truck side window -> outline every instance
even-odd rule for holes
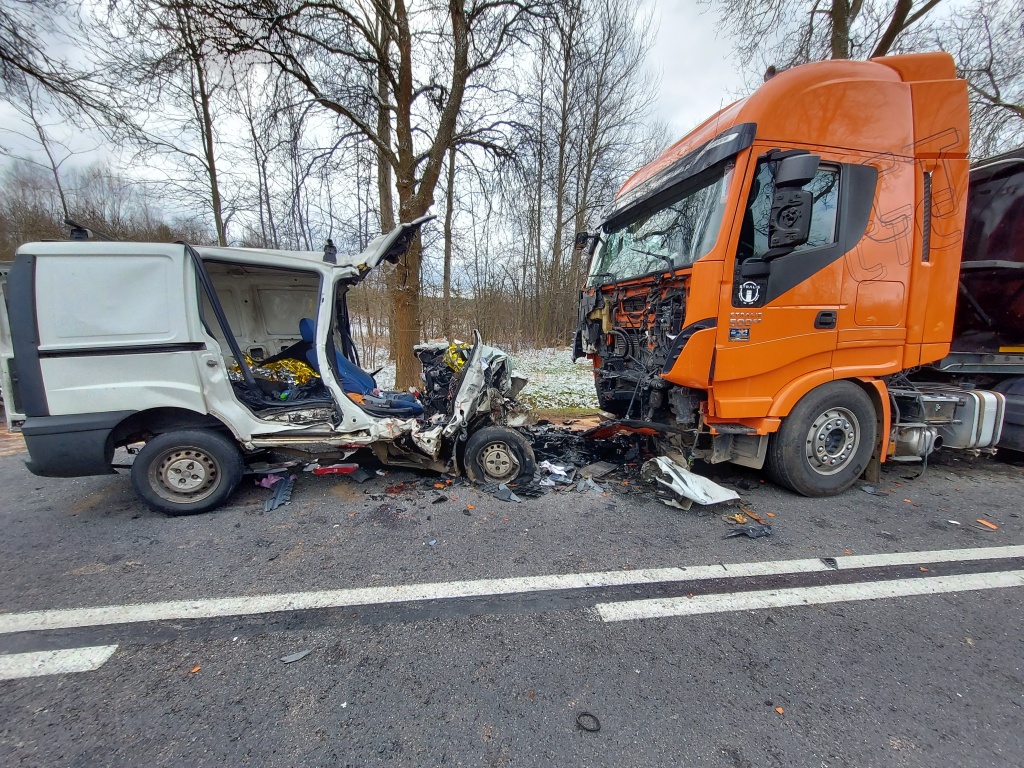
[[[752,185],[742,224],[737,259],[740,263],[752,257],[763,257],[768,250],[768,225],[772,199],[775,189],[771,170],[767,162],[758,165]],[[839,170],[834,167],[820,167],[815,177],[802,188],[811,192],[814,198],[808,243],[793,249],[797,252],[832,244],[836,241],[836,232],[839,184]]]

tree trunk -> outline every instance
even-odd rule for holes
[[[850,47],[849,37],[850,33],[849,3],[845,0],[832,0],[830,15],[831,19],[831,59],[849,59]]]
[[[449,341],[452,337],[451,293],[452,231],[454,204],[454,190],[456,153],[454,147],[449,148],[446,191],[446,206],[444,228],[443,298],[441,325],[441,336]]]

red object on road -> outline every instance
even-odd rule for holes
[[[317,468],[313,469],[313,474],[317,475],[338,474],[350,474],[360,467],[358,464],[351,463],[347,464],[339,464]]]

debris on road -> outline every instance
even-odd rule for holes
[[[317,467],[311,471],[316,475],[333,475],[344,474],[349,475],[359,469],[359,465],[354,463],[343,463],[326,466]]]
[[[301,660],[310,654],[311,650],[308,649],[287,655],[280,658],[280,661],[287,664]]]
[[[724,522],[728,523],[731,525],[743,525],[749,522],[747,518],[743,513],[735,513],[731,514],[724,514],[722,517]]]
[[[282,505],[290,502],[297,475],[292,474],[283,482],[277,483],[273,495],[265,503],[264,512],[272,511],[278,508]]]
[[[994,531],[998,529],[999,526],[986,520],[982,519],[977,519],[976,522],[980,524],[986,528]]]
[[[860,489],[866,493],[873,495],[880,496],[885,496],[889,495],[888,492],[884,491],[872,486],[860,486]]]
[[[659,497],[666,505],[685,510],[689,509],[693,501],[703,505],[710,505],[740,499],[738,493],[723,487],[709,479],[695,474],[683,465],[666,456],[659,456],[645,463],[641,470],[641,477],[648,482],[659,485]]]
[[[600,731],[601,725],[599,719],[591,713],[585,711],[579,713],[576,717],[576,723],[579,728],[584,731],[594,733]]]
[[[756,522],[762,525],[767,525],[767,522],[756,513],[744,505],[740,505],[740,510]],[[772,513],[768,513],[769,515]]]
[[[607,461],[598,461],[584,467],[580,470],[580,474],[586,477],[597,479],[601,479],[612,473],[618,468],[617,465]]]
[[[729,538],[733,537],[746,536],[753,539],[772,535],[772,529],[770,525],[749,525],[747,526],[737,527],[731,530],[724,538]]]
[[[256,481],[257,486],[269,489],[282,480],[282,475],[278,474],[269,474],[262,477],[260,480]]]

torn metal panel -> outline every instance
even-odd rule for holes
[[[688,509],[694,501],[702,505],[710,505],[730,501],[739,500],[739,494],[721,486],[709,479],[695,474],[687,467],[666,456],[659,456],[645,463],[641,469],[641,475],[646,481],[658,484],[660,490],[668,496],[662,496],[662,501],[668,505],[682,509]]]

